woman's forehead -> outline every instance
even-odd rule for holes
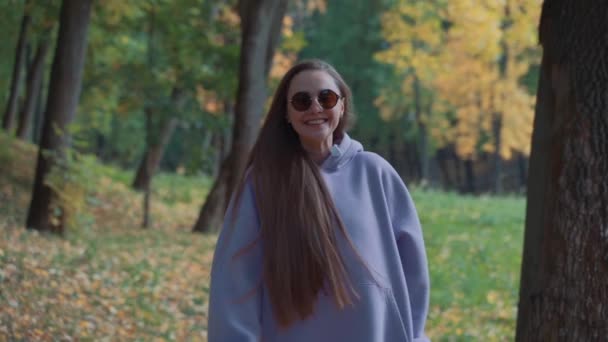
[[[338,92],[338,87],[333,77],[326,72],[321,70],[307,70],[299,73],[291,80],[288,92],[290,96],[298,92],[303,91],[313,93],[315,93],[323,89],[331,89]]]

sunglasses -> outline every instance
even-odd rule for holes
[[[313,102],[313,98],[311,96],[308,92],[297,92],[291,98],[290,102],[295,110],[302,112],[308,110],[311,106]],[[325,109],[329,109],[334,108],[341,96],[329,89],[321,90],[317,96],[317,100],[320,105]]]

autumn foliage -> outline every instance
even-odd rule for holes
[[[538,53],[536,31],[540,9],[540,0],[511,0],[499,2],[490,0],[458,0],[408,1],[402,0],[395,3],[394,7],[385,13],[383,19],[383,34],[390,47],[376,55],[378,59],[393,66],[403,82],[397,88],[376,100],[385,119],[404,114],[414,106],[410,103],[396,100],[392,97],[415,98],[420,95],[414,94],[415,82],[423,89],[422,101],[426,101],[426,105],[419,106],[423,122],[431,124],[430,133],[437,147],[454,144],[457,152],[462,158],[474,158],[481,152],[495,152],[499,136],[500,155],[505,159],[509,159],[515,151],[528,155],[531,135],[534,103],[534,96],[523,80],[538,64]]]

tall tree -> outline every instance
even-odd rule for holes
[[[17,136],[22,139],[26,139],[28,131],[29,131],[37,102],[39,99],[44,68],[44,63],[49,45],[49,41],[47,37],[43,37],[39,43],[32,63],[28,66],[26,85],[26,92],[24,102],[19,117],[19,123],[17,131]]]
[[[199,232],[205,232],[214,231],[220,228],[228,200],[240,176],[243,174],[249,152],[253,145],[259,129],[259,125],[267,95],[266,84],[275,50],[280,37],[283,18],[286,12],[287,0],[265,0],[251,1],[241,0],[238,5],[241,22],[241,44],[239,76],[239,82],[235,107],[235,118],[233,126],[233,134],[230,152],[221,165],[219,174],[202,208],[193,230]]]
[[[3,118],[2,125],[3,129],[9,132],[13,130],[17,111],[19,94],[23,77],[22,77],[24,66],[26,62],[26,56],[25,49],[26,51],[27,34],[30,23],[30,18],[28,6],[26,5],[23,16],[16,49],[10,91]]]
[[[517,341],[604,341],[608,335],[608,180],[608,77],[605,71],[608,60],[608,3],[604,1],[582,0],[546,0],[543,5],[540,26],[540,37],[543,53],[537,99],[528,185],[528,201],[517,327]]]
[[[60,15],[60,26],[52,69],[42,135],[37,161],[35,180],[26,225],[29,228],[63,234],[64,216],[54,217],[53,203],[57,196],[53,189],[45,183],[45,179],[53,167],[58,164],[59,160],[65,157],[65,151],[69,143],[68,125],[75,115],[80,95],[84,62],[86,53],[87,34],[89,25],[92,0],[63,0]]]

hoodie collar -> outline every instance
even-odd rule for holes
[[[330,154],[324,162],[320,166],[322,170],[327,172],[336,171],[341,168],[354,158],[357,152],[363,151],[363,146],[357,141],[349,137],[345,132],[342,139],[339,143],[335,144],[331,147]]]

